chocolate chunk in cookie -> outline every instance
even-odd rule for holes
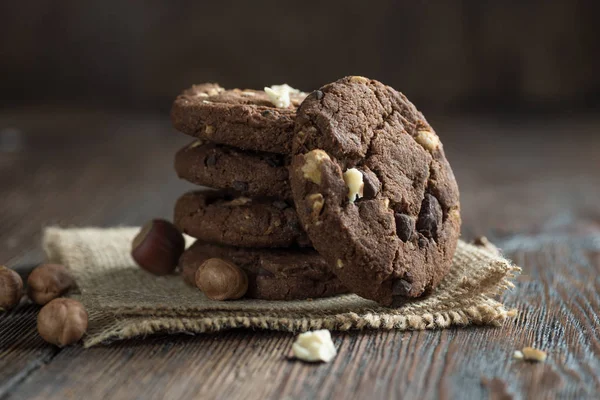
[[[207,192],[190,192],[179,198],[175,206],[174,221],[179,230],[191,236],[207,242],[244,247],[286,247],[295,245],[304,246],[310,246],[310,242],[302,228],[294,208],[290,207],[282,209],[272,203],[277,200],[267,198],[259,199],[252,199],[244,197],[231,197],[222,192],[205,191]]]
[[[290,171],[292,191],[298,214],[315,248],[326,260],[345,286],[352,292],[386,305],[391,305],[395,297],[417,297],[436,287],[449,270],[459,235],[460,224],[458,187],[439,138],[423,116],[405,96],[392,88],[363,77],[347,77],[321,88],[320,93],[310,94],[298,109],[293,146],[294,155]]]
[[[177,130],[189,135],[214,142],[233,146],[242,149],[286,154],[290,153],[296,109],[305,97],[304,93],[289,92],[289,103],[276,101],[264,91],[235,89],[231,90],[226,90],[217,84],[206,83],[192,86],[177,97],[172,107],[171,114],[172,123]]]
[[[248,277],[248,290],[246,297],[268,300],[288,300],[326,297],[347,292],[339,280],[330,270],[324,259],[314,249],[252,249],[210,244],[197,241],[180,258],[179,266],[186,283],[195,286],[195,272],[204,261],[211,258],[218,258],[231,262],[244,270]]]
[[[192,183],[216,189],[233,189],[246,197],[274,197],[291,200],[291,190],[289,184],[287,168],[284,164],[283,156],[279,154],[244,151],[228,146],[211,143],[194,142],[177,152],[175,159],[175,168],[179,177]]]

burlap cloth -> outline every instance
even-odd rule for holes
[[[186,286],[180,276],[156,277],[138,268],[130,256],[130,244],[139,228],[100,228],[66,229],[53,227],[44,230],[43,245],[48,261],[65,264],[73,273],[79,289],[69,295],[83,302],[89,314],[89,329],[83,343],[87,347],[110,341],[152,334],[184,332],[197,333],[235,328],[265,329],[296,332],[323,328],[341,331],[356,329],[389,329],[408,330],[446,328],[455,325],[483,324],[500,325],[510,314],[504,305],[492,298],[514,285],[509,281],[520,270],[494,250],[459,242],[451,272],[435,292],[425,298],[415,300],[396,308],[386,308],[354,295],[343,295],[331,298],[299,301],[275,301],[245,300],[221,302],[208,300],[199,290]]]

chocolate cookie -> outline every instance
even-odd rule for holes
[[[232,89],[227,91],[216,84],[206,83],[192,86],[176,98],[171,111],[172,123],[176,129],[186,134],[203,139],[244,149],[285,154],[290,153],[294,121],[297,107],[305,97],[305,93],[291,93],[289,107],[276,107],[264,91]]]
[[[392,88],[363,77],[346,77],[310,94],[298,110],[293,146],[294,156],[291,167],[290,178],[297,212],[315,248],[328,262],[342,282],[351,292],[389,306],[397,298],[422,296],[440,283],[450,267],[460,231],[459,192],[453,173],[445,157],[441,142],[423,116],[405,96]]]
[[[210,258],[218,258],[229,261],[243,269],[247,273],[249,280],[249,286],[246,297],[269,300],[288,300],[326,297],[347,292],[339,280],[330,270],[324,259],[314,249],[252,249],[209,244],[197,241],[180,258],[179,267],[186,282],[195,287],[195,272],[204,261]]]
[[[179,198],[175,205],[174,224],[184,233],[207,242],[246,247],[286,247],[295,245],[310,246],[310,242],[302,228],[294,208],[284,201],[265,198],[261,199],[251,199],[244,197],[232,197],[220,192],[205,191],[188,193]]]
[[[284,164],[283,156],[272,153],[242,151],[232,147],[211,143],[202,144],[200,141],[196,141],[177,152],[175,159],[175,168],[179,177],[192,183],[218,189],[232,189],[245,196],[252,197],[274,197],[291,200],[291,190],[289,185],[287,168]]]

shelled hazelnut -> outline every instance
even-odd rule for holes
[[[76,300],[65,298],[59,298],[51,301],[43,307],[38,315],[37,322],[38,333],[47,342],[61,347],[75,343],[81,339],[87,330],[88,324],[88,316],[87,312],[82,304]]]
[[[23,283],[21,278],[17,272],[4,266],[0,266],[0,311],[9,310],[19,304],[23,291]]]
[[[29,276],[27,281],[28,285],[28,295],[31,300],[40,305],[46,304],[52,300],[59,297],[68,291],[74,283],[73,279],[65,266],[60,264],[42,264],[33,270]]]
[[[239,267],[227,261],[217,258],[211,258],[202,263],[196,272],[195,277],[197,287],[210,299],[215,300],[221,300],[238,299],[245,295],[248,289],[248,279],[246,273]]]

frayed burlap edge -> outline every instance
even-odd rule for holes
[[[455,326],[480,325],[500,326],[511,314],[504,305],[492,298],[515,286],[510,282],[521,270],[499,255],[491,245],[476,247],[460,241],[452,270],[448,277],[431,296],[404,304],[398,308],[386,308],[353,295],[347,295],[311,301],[273,302],[250,300],[231,302],[211,302],[198,291],[185,286],[177,276],[157,278],[139,270],[129,257],[129,247],[136,228],[99,229],[95,228],[73,229],[48,228],[44,234],[43,245],[49,261],[65,263],[74,274],[79,287],[71,296],[82,301],[89,313],[89,330],[84,340],[85,347],[118,340],[163,333],[203,333],[238,328],[244,328],[296,332],[318,329],[341,331],[367,329],[404,330],[440,329]]]

